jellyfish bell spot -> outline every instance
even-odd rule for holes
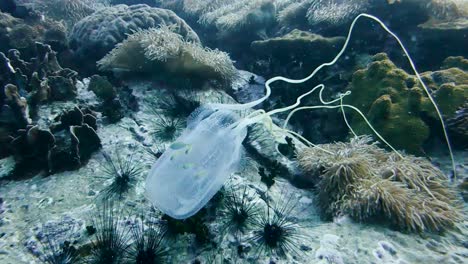
[[[351,38],[354,27],[357,21],[362,18],[367,18],[376,22],[397,41],[403,51],[419,81],[433,105],[441,122],[454,169],[455,165],[448,135],[440,111],[416,69],[407,51],[398,37],[380,20],[374,16],[366,14],[360,14],[351,23],[345,43],[334,59],[317,67],[310,75],[302,79],[291,79],[279,76],[271,78],[265,82],[266,94],[262,97],[249,103],[239,104],[209,104],[199,107],[192,113],[187,122],[187,127],[178,139],[173,143],[169,147],[153,165],[146,179],[146,194],[148,199],[165,214],[177,219],[185,219],[197,213],[221,188],[230,175],[238,169],[241,159],[242,143],[246,136],[248,125],[262,122],[268,130],[276,135],[287,136],[309,147],[314,147],[326,152],[331,152],[315,145],[297,133],[287,129],[287,124],[293,114],[302,110],[325,109],[341,109],[344,121],[351,133],[358,137],[349,124],[346,117],[346,111],[356,111],[367,124],[376,137],[394,151],[398,155],[402,155],[394,148],[378,133],[360,110],[352,105],[343,104],[343,98],[349,95],[350,91],[339,94],[338,98],[328,101],[323,98],[323,91],[326,85],[320,84],[298,97],[294,104],[267,112],[263,109],[253,110],[246,116],[241,119],[237,113],[250,109],[268,99],[271,94],[270,85],[278,80],[292,84],[301,84],[313,78],[322,68],[334,65],[345,51]],[[319,105],[299,107],[302,99],[318,90]],[[291,111],[281,127],[274,126],[270,117],[275,114],[281,113]]]

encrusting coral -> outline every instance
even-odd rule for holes
[[[400,229],[405,230],[422,232],[429,231],[443,231],[454,226],[462,217],[458,209],[456,195],[447,185],[447,180],[442,172],[425,159],[407,155],[401,157],[377,147],[376,143],[371,143],[371,138],[366,136],[351,139],[351,142],[320,145],[321,149],[311,147],[299,152],[298,157],[299,164],[308,177],[314,178],[317,183],[318,200],[323,213],[329,217],[346,214],[359,221],[367,221],[383,216]]]
[[[207,80],[211,79],[230,82],[235,77],[237,72],[228,54],[218,50],[212,50],[204,47],[197,43],[184,40],[182,36],[173,31],[171,27],[164,26],[162,27],[139,31],[131,35],[97,63],[101,70],[121,70],[134,72],[153,73],[158,73],[163,72],[170,75],[181,76],[197,79]]]
[[[404,149],[409,152],[418,154],[422,153],[422,145],[429,137],[432,124],[424,117],[428,116],[436,120],[437,116],[432,105],[417,81],[415,76],[411,75],[400,69],[390,60],[385,53],[374,55],[372,62],[364,69],[354,72],[352,81],[349,86],[351,93],[348,97],[344,98],[344,102],[354,105],[367,115],[369,120],[378,132],[398,149]],[[468,73],[458,68],[451,68],[421,74],[422,78],[429,88],[443,115],[450,118],[454,115],[456,110],[468,100]],[[352,116],[351,123],[352,128],[359,134],[370,134],[367,124],[361,118]]]

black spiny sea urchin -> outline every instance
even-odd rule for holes
[[[97,216],[95,216],[92,222],[94,227],[97,229],[91,242],[91,252],[89,257],[86,262],[90,264],[102,264],[104,263],[109,264],[122,263],[126,255],[128,254],[130,245],[129,243],[130,239],[130,235],[129,231],[122,227],[120,219],[121,212],[114,213],[114,207],[112,203],[104,202]]]
[[[113,180],[111,184],[104,189],[104,194],[105,198],[109,198],[117,196],[120,200],[125,193],[129,190],[134,183],[138,175],[142,172],[142,168],[138,164],[133,161],[133,154],[123,160],[119,154],[116,155],[116,160],[112,159],[109,154],[104,153],[105,163],[103,167],[104,172],[107,178],[111,177]]]

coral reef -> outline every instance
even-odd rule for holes
[[[78,73],[70,69],[61,67],[58,62],[56,54],[49,45],[36,42],[34,47],[35,55],[30,61],[25,61],[21,59],[21,53],[17,50],[9,50],[7,59],[4,53],[0,53],[0,57],[5,71],[0,74],[0,85],[10,83],[16,85],[20,91],[24,94],[28,93],[28,101],[33,107],[40,103],[55,101],[63,101],[72,99],[76,97],[77,93],[75,85],[77,80]]]
[[[295,1],[287,0],[285,1],[276,1],[279,2],[283,2],[278,13],[278,18],[281,24],[286,25],[303,24],[303,20],[307,20],[310,26],[314,26],[318,24],[323,24],[330,26],[342,25],[350,21],[358,14],[366,11],[370,4],[369,0],[361,1],[337,1],[321,0],[317,1],[313,0],[299,0]]]
[[[0,52],[8,53],[6,52],[11,49],[16,49],[20,51],[28,58],[32,57],[34,53],[36,42],[39,42],[51,45],[56,50],[62,50],[67,47],[66,34],[66,28],[59,22],[48,19],[43,19],[37,14],[29,16],[24,19],[14,17],[9,14],[0,12]]]
[[[172,11],[163,9],[150,7],[146,5],[134,5],[130,6],[124,5],[117,5],[100,9],[89,16],[76,23],[70,33],[69,39],[70,47],[74,50],[77,57],[83,61],[93,61],[95,62],[103,57],[119,43],[126,39],[127,35],[137,31],[160,26],[173,26],[174,30],[183,37],[184,40],[195,43],[200,43],[199,39],[196,33],[180,18]]]
[[[198,1],[188,0],[180,0],[175,2],[167,1],[162,2],[163,7],[175,9],[179,9],[198,20],[198,23],[206,27],[215,27],[219,36],[226,38],[240,32],[244,34],[257,35],[264,35],[266,31],[274,25],[276,18],[276,10],[275,1],[263,0],[252,0],[228,1],[224,0],[212,1],[202,0]]]
[[[399,156],[379,148],[367,137],[353,138],[349,143],[341,143],[320,145],[321,149],[312,147],[298,153],[298,160],[300,165],[307,177],[315,178],[317,182],[318,199],[324,215],[329,216],[348,215],[359,221],[370,221],[376,218],[383,220],[382,216],[401,230],[406,230],[422,232],[429,231],[441,231],[451,228],[462,218],[457,206],[457,199],[455,193],[447,184],[447,180],[443,173],[428,161],[424,159],[411,156]]]
[[[251,48],[259,58],[263,59],[268,58],[270,62],[269,69],[273,72],[279,72],[278,68],[287,66],[288,70],[288,76],[291,76],[291,72],[295,72],[296,75],[304,76],[306,72],[324,62],[332,59],[341,47],[344,42],[344,37],[326,37],[305,31],[295,29],[283,36],[251,42]],[[290,65],[293,60],[295,65]]]
[[[170,27],[160,27],[156,29],[150,29],[137,32],[131,35],[106,56],[98,62],[100,70],[123,70],[133,72],[138,72],[158,74],[165,74],[171,76],[180,76],[191,79],[204,81],[209,80],[216,80],[229,82],[233,79],[237,72],[231,60],[227,54],[218,50],[212,50],[204,47],[197,43],[191,42],[184,40],[182,36],[172,31]]]
[[[57,21],[64,21],[68,28],[70,28],[77,22],[83,18],[88,16],[97,10],[106,6],[106,0],[32,0],[28,5],[34,10],[36,10],[42,13],[46,16]]]
[[[415,77],[396,67],[384,53],[374,55],[372,62],[364,69],[359,70],[354,73],[349,88],[352,92],[344,101],[358,107],[363,113],[367,113],[368,119],[381,135],[397,148],[406,150],[412,153],[423,153],[422,145],[429,137],[432,124],[425,120],[425,115],[435,118],[435,112],[428,99],[419,85]],[[457,67],[433,72],[422,73],[422,78],[432,91],[432,95],[445,116],[452,117],[457,109],[462,106],[468,97],[466,84],[468,79],[467,73]],[[370,133],[364,121],[360,117],[352,116],[351,125],[359,134],[366,134]]]

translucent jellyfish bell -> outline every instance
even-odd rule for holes
[[[146,180],[147,196],[161,211],[176,219],[184,219],[194,214],[206,204],[223,185],[226,180],[236,169],[241,158],[241,146],[246,134],[246,128],[237,129],[231,126],[240,119],[232,111],[203,108],[193,114],[184,133],[169,147],[153,166]]]

